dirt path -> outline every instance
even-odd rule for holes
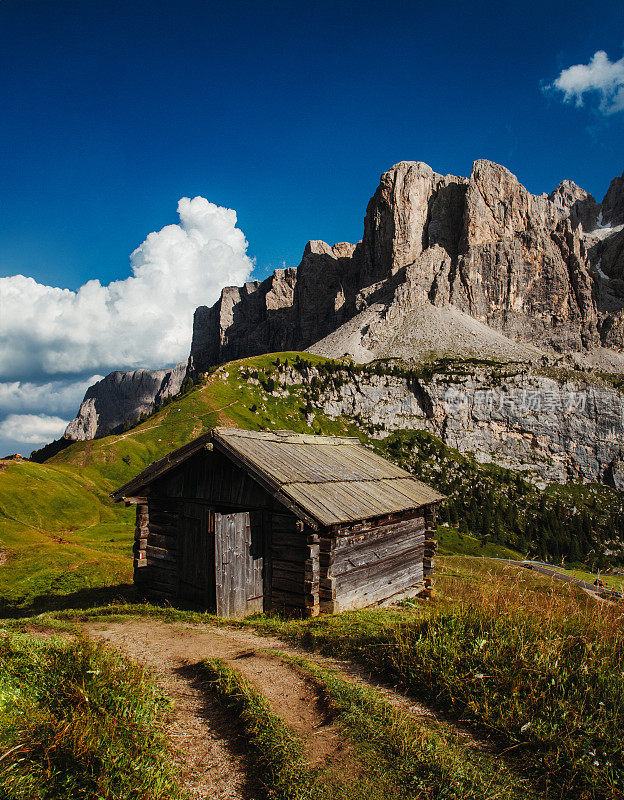
[[[302,654],[320,664],[336,669],[351,681],[373,686],[395,705],[417,717],[436,719],[431,710],[388,687],[379,685],[361,668],[351,662],[329,658],[294,648],[275,638],[262,636],[246,631],[190,624],[131,619],[121,622],[88,623],[84,627],[90,636],[104,641],[150,669],[165,692],[175,703],[174,719],[169,731],[186,786],[194,798],[253,800],[259,795],[258,787],[248,782],[244,751],[239,740],[236,722],[206,693],[200,677],[199,662],[207,658],[220,658],[237,669],[267,697],[275,713],[300,734],[306,743],[310,762],[328,767],[350,759],[349,748],[340,735],[316,687],[283,662],[261,651],[282,651]],[[465,746],[482,747],[481,743],[465,731],[457,729]]]
[[[257,651],[267,649],[288,649],[282,642],[250,633],[210,627],[137,620],[130,620],[119,623],[94,623],[84,626],[90,636],[108,643],[151,670],[162,688],[175,702],[174,719],[169,732],[186,785],[193,797],[221,799],[257,797],[258,788],[246,780],[245,756],[239,742],[236,724],[204,691],[198,668],[199,662],[207,658],[221,658],[237,669],[261,690],[277,714],[301,735],[306,743],[311,763],[329,765],[339,757],[347,757],[347,748],[315,687],[281,661]]]

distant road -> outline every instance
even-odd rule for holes
[[[587,591],[604,598],[612,598],[614,595],[612,590],[596,586],[592,583],[577,578],[567,573],[556,570],[531,561],[509,562],[515,563],[523,567],[560,580],[572,583]]]

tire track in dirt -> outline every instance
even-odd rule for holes
[[[332,720],[331,715],[314,685],[281,661],[257,651],[264,649],[287,649],[283,643],[245,632],[152,621],[131,620],[118,623],[93,623],[83,626],[89,635],[114,647],[150,670],[165,693],[174,700],[174,718],[168,731],[186,787],[194,798],[214,798],[218,800],[253,800],[260,795],[259,787],[249,782],[245,754],[238,735],[237,721],[206,693],[198,663],[207,658],[220,658],[238,670],[258,688],[270,702],[273,711],[301,736],[307,746],[309,762],[314,766],[331,766],[334,761],[347,759],[349,749]]]

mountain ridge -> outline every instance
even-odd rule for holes
[[[564,359],[570,368],[624,372],[624,176],[614,178],[601,204],[572,181],[564,180],[550,194],[532,195],[507,168],[483,159],[475,161],[470,177],[438,174],[424,162],[401,161],[383,174],[365,212],[363,237],[357,244],[308,241],[299,266],[276,269],[267,279],[224,288],[216,304],[196,308],[188,363],[175,366],[175,379],[162,377],[161,371],[116,372],[88,390],[79,412],[63,436],[66,441],[103,435],[151,410],[166,396],[175,394],[185,376],[194,378],[219,364],[240,358],[285,350],[306,350],[328,357],[348,356],[361,363],[387,357],[407,361],[426,361],[442,356],[483,357],[540,363]]]
[[[372,321],[363,323],[359,346],[332,355],[368,355],[367,360],[375,359],[394,329],[393,321],[422,306],[453,307],[514,342],[536,345],[550,352],[584,354],[604,347],[618,352],[624,349],[623,311],[624,307],[624,233],[615,224],[624,214],[623,178],[614,178],[602,204],[571,181],[564,181],[549,195],[531,195],[509,170],[488,160],[478,160],[469,178],[439,175],[423,162],[400,162],[384,173],[367,207],[362,240],[356,244],[342,243],[332,246],[320,241],[308,241],[299,267],[277,270],[262,282],[249,282],[241,287],[226,287],[213,307],[200,306],[195,313],[189,370],[196,373],[231,359],[284,349],[308,349],[364,312],[374,312]],[[395,341],[396,358],[426,357],[430,348],[415,352]],[[454,355],[470,355],[457,340]]]

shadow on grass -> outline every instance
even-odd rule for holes
[[[48,594],[37,596],[25,605],[8,604],[4,599],[0,599],[0,617],[8,618],[28,617],[45,612],[69,609],[87,609],[117,602],[135,603],[142,599],[132,583],[124,583],[105,587],[85,588],[66,594]]]
[[[174,668],[173,672],[187,682],[194,689],[198,691],[201,697],[201,706],[196,710],[205,723],[225,744],[232,757],[242,763],[244,778],[244,784],[238,787],[238,795],[244,800],[252,800],[252,798],[264,797],[265,793],[261,783],[256,777],[257,769],[254,764],[254,760],[246,743],[238,717],[222,706],[210,689],[210,685],[202,671],[201,662],[196,664],[189,664]]]

